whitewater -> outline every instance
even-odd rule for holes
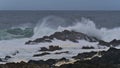
[[[44,36],[48,36],[54,33],[55,32],[66,30],[73,30],[79,32],[81,32],[88,35],[88,36],[92,36],[105,41],[112,41],[114,39],[120,39],[119,32],[120,34],[120,27],[115,28],[111,29],[108,29],[104,27],[102,28],[97,28],[94,22],[91,20],[83,17],[80,22],[78,19],[74,24],[65,26],[65,22],[63,18],[55,16],[49,16],[44,18],[37,23],[35,28],[34,29],[34,35],[32,37],[28,38],[13,39],[9,40],[1,40],[0,43],[0,58],[3,59],[5,62],[2,63],[11,62],[17,62],[24,61],[28,62],[30,60],[41,60],[39,59],[46,60],[51,58],[58,59],[63,58],[63,57],[71,59],[71,57],[77,55],[79,53],[85,52],[96,51],[107,50],[108,48],[104,46],[100,46],[96,44],[98,44],[98,42],[90,42],[83,40],[79,40],[79,43],[75,43],[70,41],[62,41],[55,39],[54,39],[52,43],[42,43],[31,45],[25,45],[25,42],[29,40],[34,40],[32,39],[40,38]],[[46,55],[41,57],[33,57],[34,54],[37,54],[42,53],[37,51],[40,50],[40,47],[47,47],[51,45],[57,45],[63,48],[61,51],[59,51],[49,52],[51,53],[50,55]],[[95,49],[85,50],[87,49],[82,49],[81,50],[82,46],[91,46],[95,47]],[[68,51],[71,53],[67,54],[63,54],[57,55],[53,53],[57,52],[60,52],[63,51]],[[6,56],[10,56],[13,57],[7,60],[4,60],[4,57]],[[12,55],[15,54],[17,55]],[[18,52],[20,53],[17,53]]]
[[[95,22],[91,20],[83,17],[82,19],[81,17],[81,21],[75,20],[77,21],[73,24],[65,27],[62,26],[66,24],[64,24],[65,22],[60,22],[62,21],[58,22],[60,21],[58,19],[63,20],[64,20],[64,19],[54,16],[50,16],[43,18],[43,19],[42,23],[38,23],[34,30],[35,35],[34,33],[33,38],[36,38],[41,37],[46,35],[50,35],[54,33],[54,32],[66,30],[71,30],[79,32],[81,32],[88,35],[88,36],[92,36],[97,38],[108,42],[114,40],[112,39],[116,39],[119,40],[120,38],[119,34],[120,36],[120,27],[118,27],[110,29],[104,27],[100,28],[97,28],[95,23],[93,23]],[[49,22],[52,18],[53,22]],[[54,21],[56,22],[53,21],[57,19],[57,20],[59,21]],[[62,24],[60,23],[64,23]],[[54,28],[53,26],[54,24]]]

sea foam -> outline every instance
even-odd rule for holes
[[[64,20],[64,19],[57,17],[53,16],[49,16],[44,18],[43,19],[43,20],[38,22],[38,23],[34,29],[34,34],[32,38],[37,38],[42,37],[48,35],[46,36],[53,34],[54,32],[66,30],[73,30],[79,32],[81,32],[88,35],[88,36],[92,36],[105,41],[112,41],[114,39],[120,39],[120,27],[114,28],[112,29],[108,29],[104,27],[102,28],[97,28],[96,23],[95,25],[94,21],[91,20],[83,17],[83,19],[82,17],[80,21],[73,22],[75,23],[71,25],[71,24],[65,27],[63,26],[64,24],[65,23],[69,23],[70,22],[65,22]],[[62,20],[62,23],[61,21],[59,20]],[[52,27],[54,26],[55,28]],[[52,22],[51,20],[52,18]],[[63,20],[64,22],[63,24]]]

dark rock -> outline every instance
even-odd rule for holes
[[[63,57],[64,58],[59,59],[58,62],[61,61],[69,61],[69,60]]]
[[[61,50],[62,48],[58,46],[49,46],[49,51]]]
[[[40,51],[52,51],[61,50],[62,48],[58,46],[54,46],[53,45],[49,46],[49,48],[43,47],[42,47]]]
[[[57,60],[55,59],[49,59],[45,61],[47,62],[46,63],[51,66],[57,62]]]
[[[24,44],[40,43],[43,42],[52,42],[52,41],[54,38],[60,40],[64,41],[68,40],[74,42],[76,42],[77,44],[78,40],[86,40],[90,42],[94,42],[99,41],[94,37],[87,36],[86,34],[85,34],[78,32],[65,30],[61,32],[56,32],[53,34],[49,36],[45,36],[41,38],[38,38],[32,41],[30,40]]]
[[[82,49],[96,49],[94,47],[90,46],[83,46]]]
[[[55,67],[58,68],[120,68],[120,64],[119,66],[120,62],[120,49],[118,49],[111,47],[113,48],[111,48],[107,51],[102,51],[101,54],[102,52],[102,57],[97,57],[97,56],[93,58],[90,60],[80,60],[72,64],[65,64],[59,67]],[[85,57],[84,54],[79,55],[77,58],[82,57],[83,55],[83,58],[88,57],[87,55],[90,53],[87,54],[86,52]],[[92,55],[91,51],[89,57],[91,55],[92,57],[91,53]]]
[[[103,64],[119,64],[120,62],[120,49],[117,49],[112,47],[107,51],[102,51],[98,53],[103,56],[101,57],[97,57],[97,56],[92,58],[90,61],[90,63],[94,63],[92,64],[96,63],[100,64],[98,63]],[[97,53],[98,52],[90,52],[88,53],[84,53],[78,54],[78,55],[73,57],[73,58],[78,59],[82,59],[91,57]]]
[[[90,63],[96,63],[109,64],[119,64],[120,62],[120,49],[118,49],[111,47],[113,48],[111,48],[107,51],[103,51],[99,52],[102,56],[103,57],[93,57],[90,61]],[[89,53],[84,53],[78,54],[78,55],[73,57],[73,58],[78,59],[82,59],[91,57],[97,53],[97,52],[91,52]]]
[[[57,52],[54,54],[60,54],[64,53],[68,54],[69,52],[70,51],[66,51],[62,52]]]
[[[49,53],[45,52],[41,54],[37,54],[33,55],[33,57],[37,57],[47,55],[51,54]]]
[[[34,41],[29,40],[28,42],[25,42],[25,44],[29,44],[33,42]]]
[[[89,58],[98,53],[96,52],[88,52],[84,53],[81,53],[76,56],[75,56],[72,58],[79,59],[83,60],[85,58]]]
[[[4,64],[0,64],[0,68],[50,68],[48,64],[39,64],[29,63],[21,62],[19,63],[10,63]]]
[[[13,58],[10,56],[6,56],[5,59],[6,60],[11,59],[9,58]]]
[[[28,60],[28,63],[37,64],[46,64],[46,62],[42,60],[37,60],[39,61],[34,60],[30,60],[29,62]]]
[[[48,51],[48,48],[44,47],[43,48],[42,46],[40,51]]]
[[[97,60],[97,62],[102,63],[117,64],[119,64],[120,62],[120,49],[111,48],[106,52],[104,53],[102,57]],[[95,59],[94,57],[93,59]],[[95,60],[94,62],[96,62]]]
[[[69,64],[65,64],[59,67],[57,67],[55,68],[119,68],[120,66],[118,67],[117,66],[116,64],[116,66],[112,64],[113,65],[109,64],[95,64],[84,62],[77,62],[79,63]]]
[[[52,67],[53,65],[54,64],[58,61],[55,59],[49,59],[45,61],[41,60],[35,61],[36,60],[31,60],[27,63],[34,64],[39,64],[37,65],[42,64],[40,65],[45,64],[50,66],[48,67]]]
[[[0,62],[4,62],[3,61],[0,57]]]
[[[102,40],[99,40],[99,45],[104,45],[110,47],[112,45],[114,47],[120,45],[120,40],[117,40],[115,39],[109,42],[106,42]]]
[[[110,44],[114,46],[120,45],[120,40],[117,40],[115,39],[110,42]]]
[[[99,40],[99,45],[109,46],[108,47],[110,46],[110,43],[108,42],[102,41],[104,40]]]

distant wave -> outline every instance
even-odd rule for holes
[[[19,28],[14,28],[10,29],[0,30],[0,40],[6,40],[20,38],[26,38],[34,36],[33,35],[33,29],[31,28],[27,28],[23,29]]]

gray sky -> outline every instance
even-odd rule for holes
[[[120,0],[0,0],[0,10],[120,10]]]

